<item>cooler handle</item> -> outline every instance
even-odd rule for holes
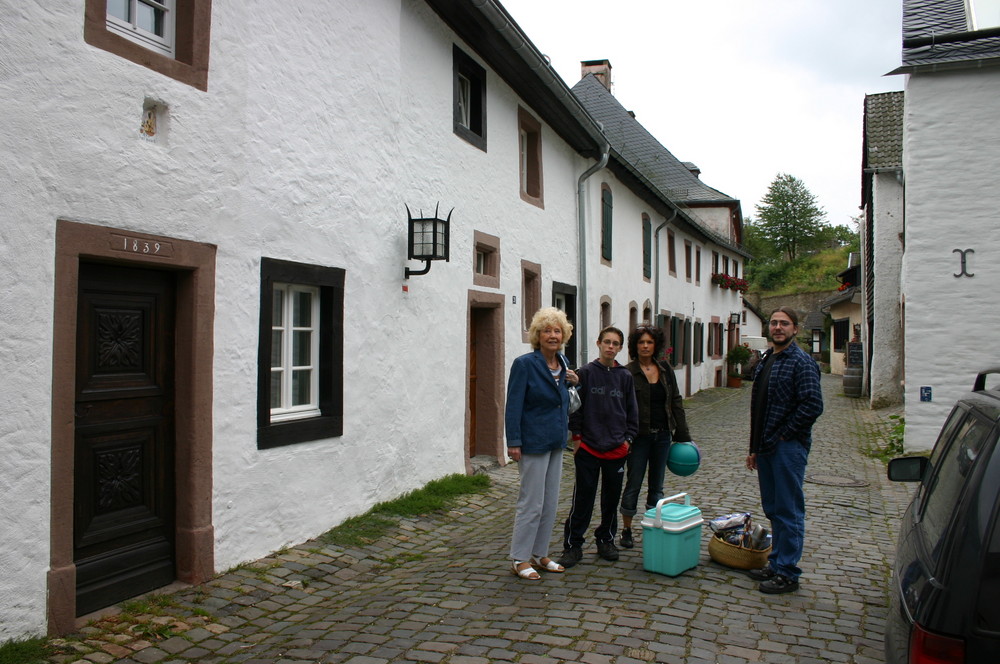
[[[663,504],[680,498],[685,498],[684,503],[686,506],[690,506],[690,496],[686,491],[678,494],[660,499],[657,503],[656,508],[656,527],[662,527],[662,508]]]

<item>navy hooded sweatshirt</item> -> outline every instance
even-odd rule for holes
[[[638,432],[638,409],[632,375],[627,368],[616,363],[614,367],[607,367],[598,360],[594,360],[577,370],[580,381],[578,389],[583,404],[581,408],[570,415],[569,428],[574,435],[580,435],[587,446],[596,451],[607,452],[619,447],[624,441],[632,441]]]

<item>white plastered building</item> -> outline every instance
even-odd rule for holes
[[[724,322],[740,306],[738,293],[711,286],[708,273],[742,263],[738,201],[724,200],[735,233],[724,235],[699,226],[694,200],[674,200],[641,165],[614,153],[601,127],[499,4],[420,0],[260,4],[249,18],[244,4],[223,0],[171,0],[165,31],[111,14],[99,0],[47,5],[0,0],[0,117],[2,274],[8,286],[0,296],[0,350],[12,388],[0,409],[0,530],[0,639],[71,630],[83,614],[177,580],[194,584],[241,562],[307,539],[444,474],[472,472],[477,457],[505,463],[502,417],[506,376],[512,359],[529,349],[524,331],[535,308],[554,303],[566,308],[581,335],[569,350],[574,363],[586,359],[604,313],[621,324],[649,308],[689,350],[679,362],[688,394],[713,385],[721,361],[708,340],[739,333]],[[408,261],[408,217],[449,220],[449,260]],[[602,186],[615,189],[614,255],[609,266],[600,264]],[[662,229],[655,246],[657,279],[642,276],[644,212]],[[700,271],[685,261],[685,243],[701,251]],[[668,266],[668,229],[675,244],[674,268]]]

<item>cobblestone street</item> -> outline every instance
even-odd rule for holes
[[[817,423],[806,483],[807,533],[800,592],[766,597],[744,573],[712,563],[707,552],[709,528],[703,528],[700,565],[674,578],[643,570],[641,539],[614,564],[598,558],[590,540],[582,563],[563,574],[549,574],[534,582],[515,579],[506,560],[518,480],[516,463],[488,471],[493,485],[486,494],[460,497],[450,512],[402,521],[397,531],[362,549],[348,550],[311,541],[220,576],[206,584],[173,592],[175,604],[154,620],[171,634],[156,640],[147,627],[104,641],[93,626],[60,642],[69,653],[58,658],[59,662],[348,662],[355,664],[418,662],[472,664],[501,661],[535,664],[556,661],[623,664],[632,662],[745,663],[882,662],[882,639],[890,561],[900,518],[913,486],[887,482],[883,464],[862,454],[861,449],[890,429],[889,411],[870,412],[864,400],[844,397],[840,377],[823,375],[826,411]],[[751,384],[742,388],[705,390],[686,402],[690,429],[703,454],[701,469],[687,479],[667,474],[666,494],[687,491],[706,518],[736,511],[760,512],[756,477],[744,468]],[[563,506],[556,523],[559,532],[572,490],[572,457],[564,456]]]

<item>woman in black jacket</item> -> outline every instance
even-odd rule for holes
[[[682,399],[673,370],[669,365],[656,359],[664,344],[664,333],[658,328],[644,325],[636,327],[629,336],[628,345],[630,361],[627,367],[632,374],[639,411],[639,433],[632,444],[627,463],[627,478],[620,509],[624,521],[619,543],[625,548],[633,548],[634,542],[631,527],[643,478],[648,468],[646,509],[652,509],[664,495],[663,484],[671,440],[690,441]]]

